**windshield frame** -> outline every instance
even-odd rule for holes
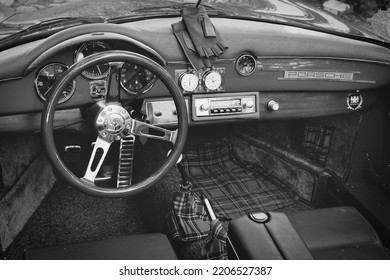
[[[355,26],[351,23],[343,19],[332,16],[349,27],[352,27],[361,33],[344,32],[317,26],[301,20],[296,20],[292,17],[277,16],[273,13],[268,14],[262,11],[248,11],[244,15],[242,7],[237,7],[230,2],[230,6],[224,4],[219,0],[205,0],[200,4],[205,7],[211,18],[216,17],[223,17],[233,19],[249,20],[289,26],[315,31],[372,43],[390,48],[390,42],[384,38],[370,31]],[[81,24],[85,24],[94,23],[87,21],[84,22],[80,19],[69,17],[69,21],[64,20],[55,26],[51,24],[45,25],[44,21],[55,21],[56,18],[48,19],[44,19],[34,24],[28,24],[22,27],[21,23],[12,28],[9,22],[14,16],[22,14],[17,12],[7,16],[0,21],[0,32],[2,27],[9,27],[2,31],[8,32],[7,36],[0,39],[0,49],[26,42],[47,37],[61,30]],[[128,22],[165,17],[175,17],[180,16],[180,12],[183,7],[194,5],[199,1],[191,1],[170,0],[164,2],[168,5],[161,5],[161,1],[153,1],[157,6],[146,4],[138,9],[134,9],[124,16],[108,17],[106,18],[99,16],[101,22],[120,24]],[[305,3],[303,4],[299,1],[295,1],[293,5],[308,5]],[[288,0],[275,0],[284,3],[292,3]],[[266,3],[271,0],[262,0],[261,3]],[[139,4],[143,0],[133,0]],[[20,36],[14,35],[19,33]],[[76,23],[79,19],[80,23]],[[14,30],[13,34],[10,30]],[[15,42],[11,42],[14,38]],[[316,7],[311,7],[318,10]],[[72,20],[76,22],[71,23]]]

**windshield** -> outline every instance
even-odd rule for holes
[[[179,16],[182,5],[195,5],[198,0],[96,0],[92,1],[88,0],[0,0],[0,38],[4,38],[40,23],[54,19],[83,19],[79,24],[98,22],[95,18],[100,18],[101,22],[105,21],[112,22],[121,22],[135,18],[151,16]],[[367,15],[356,13],[354,7],[335,0],[328,1],[314,0],[293,1],[287,0],[204,0],[200,2],[212,14],[209,16],[225,16],[255,19],[282,23],[336,33],[345,34],[351,36],[369,38],[382,41],[386,40],[384,34],[376,34]],[[336,2],[344,5],[340,6],[325,6],[329,2]],[[62,20],[61,24],[65,25],[69,20]],[[93,16],[95,20],[88,21]]]

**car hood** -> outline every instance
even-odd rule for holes
[[[348,22],[323,10],[299,1],[279,0],[239,0],[235,1],[221,0],[203,0],[202,4],[209,5],[225,11],[230,15],[239,17],[255,19],[281,23],[313,29],[375,39],[381,39],[374,34],[362,28],[355,26]],[[34,11],[22,12],[4,8],[0,9],[0,22],[4,22],[0,28],[3,32],[8,30],[10,32],[20,30],[30,25],[38,23],[43,20],[51,19],[61,17],[81,17],[100,16],[106,18],[112,18],[131,15],[138,16],[147,15],[148,8],[156,7],[160,7],[172,4],[195,2],[186,0],[179,1],[143,0],[99,0],[92,1],[88,0],[82,1],[81,0],[75,3],[69,2],[69,3]],[[154,9],[152,13],[157,14],[159,11]],[[135,12],[140,8],[143,12]]]

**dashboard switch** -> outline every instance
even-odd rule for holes
[[[278,102],[274,100],[270,100],[272,101],[269,101],[267,106],[270,111],[275,111],[279,110],[280,106]]]

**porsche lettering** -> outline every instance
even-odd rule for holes
[[[289,79],[307,79],[328,80],[343,80],[352,81],[354,78],[354,73],[334,72],[324,72],[304,71],[285,71],[285,75],[284,78]]]

